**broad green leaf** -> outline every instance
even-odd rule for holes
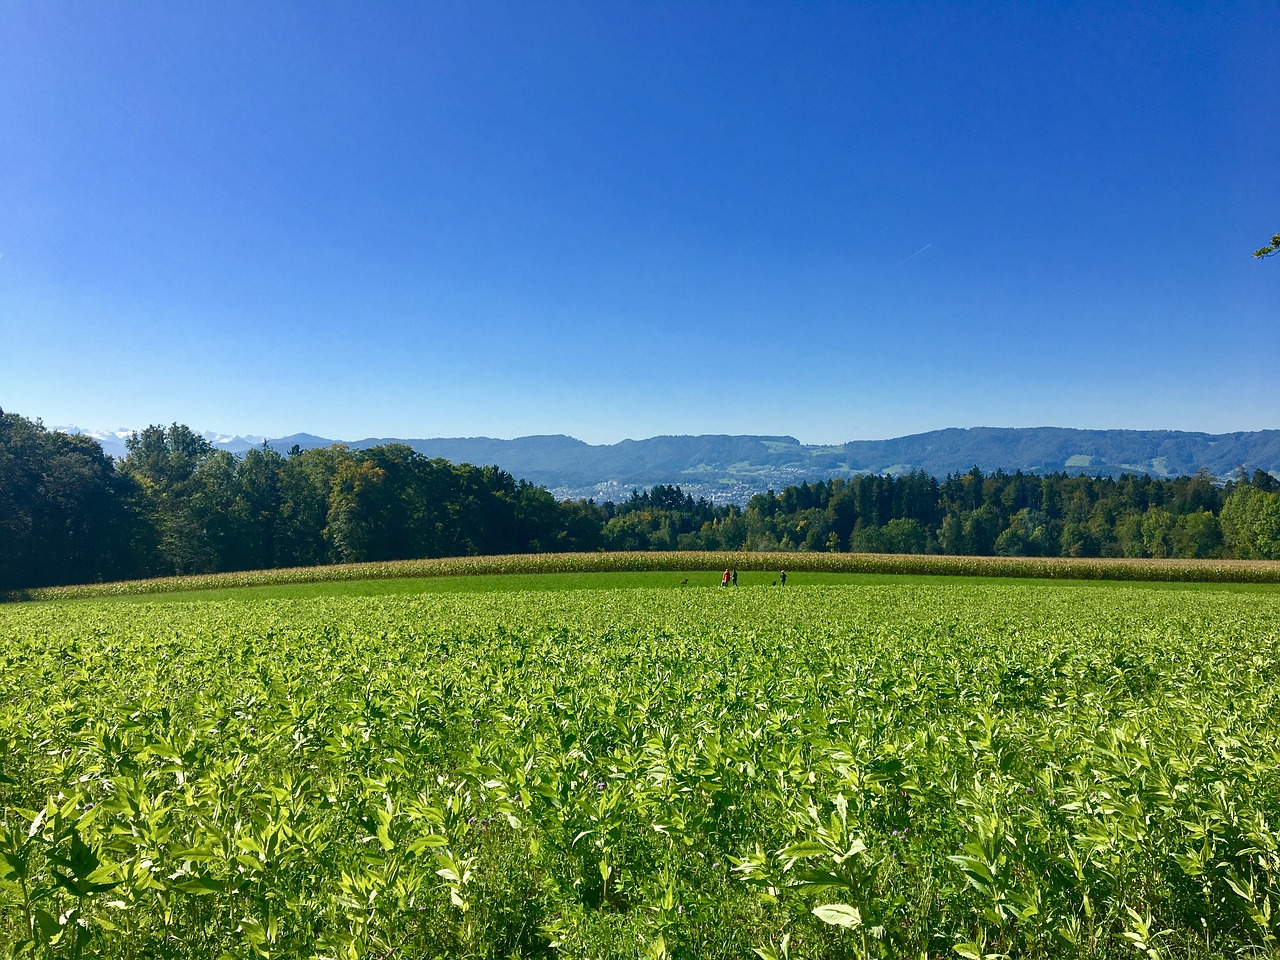
[[[197,896],[225,893],[227,886],[225,882],[206,876],[198,876],[175,883],[174,887],[184,893]]]
[[[845,904],[829,904],[814,908],[812,912],[820,919],[827,923],[844,927],[851,927],[860,926],[862,922],[861,914],[858,908]]]

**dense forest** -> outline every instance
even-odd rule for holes
[[[674,486],[658,485],[618,503],[555,499],[545,488],[518,479],[496,466],[475,466],[428,458],[399,443],[354,450],[339,446],[281,453],[265,448],[236,455],[218,450],[184,425],[152,426],[130,437],[125,458],[115,461],[91,438],[47,430],[40,422],[0,410],[0,589],[178,574],[391,559],[553,551],[636,550],[804,550],[991,555],[1280,558],[1280,483],[1261,470],[1222,485],[1205,474],[1169,480],[1130,475],[1115,478],[972,471],[938,480],[921,472],[901,476],[873,475],[808,483],[756,496],[744,507],[695,499]]]

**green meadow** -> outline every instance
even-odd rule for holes
[[[805,957],[1225,957],[1273,955],[1280,947],[1280,593],[1274,585],[1128,583],[789,571],[788,586],[773,586],[776,570],[741,570],[738,588],[722,589],[714,570],[563,571],[283,584],[0,606],[0,939],[10,957]]]
[[[625,551],[470,556],[237,571],[125,581],[33,588],[0,594],[0,600],[46,600],[119,597],[230,590],[247,587],[309,587],[302,591],[284,590],[280,596],[350,593],[509,589],[518,584],[537,586],[670,586],[718,583],[725,568],[739,569],[741,585],[773,584],[783,567],[788,570],[792,585],[808,583],[874,582],[874,578],[928,577],[976,577],[987,579],[1075,581],[1111,581],[1137,583],[1280,585],[1280,561],[1105,558],[1012,557],[808,552],[787,553],[734,551]],[[455,578],[453,585],[431,582]]]
[[[482,574],[287,583],[265,583],[259,586],[182,587],[178,589],[73,598],[74,602],[97,602],[105,600],[132,603],[151,603],[160,600],[176,601],[293,599],[434,594],[623,589],[692,590],[720,587],[721,571],[694,570],[638,571]],[[1280,584],[1154,580],[1149,581],[1031,580],[1011,577],[984,577],[985,582],[1012,584],[1053,583],[1062,589],[1085,588],[1096,590],[1111,588],[1280,594]],[[885,573],[793,572],[788,573],[788,590],[816,586],[954,586],[955,577]],[[776,571],[740,570],[737,589],[780,588]]]

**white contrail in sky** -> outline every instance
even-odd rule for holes
[[[920,249],[895,265],[895,269],[901,266],[910,260],[924,252],[932,246],[932,241]]]

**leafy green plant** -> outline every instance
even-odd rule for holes
[[[967,581],[758,589],[546,591],[202,602],[23,604],[0,611],[0,942],[14,955],[41,957],[249,956],[666,957],[1220,957],[1274,953],[1280,913],[1280,737],[1280,609],[1275,594]]]

